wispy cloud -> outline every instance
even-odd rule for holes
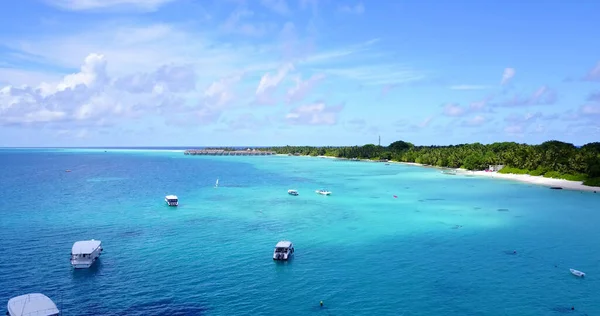
[[[600,104],[600,92],[596,92],[598,93],[593,93],[588,96],[587,100],[593,102],[599,102]]]
[[[287,15],[291,12],[287,4],[287,0],[260,0],[261,5],[270,10],[281,15]]]
[[[367,126],[367,124],[366,120],[359,118],[355,118],[344,122],[344,126],[346,130],[353,132],[360,132],[364,130]]]
[[[258,131],[272,126],[272,123],[269,117],[259,118],[251,113],[245,113],[231,120],[226,121],[228,131]]]
[[[250,10],[246,9],[237,9],[232,12],[225,22],[221,25],[221,29],[226,32],[232,33],[236,33],[248,36],[254,36],[256,37],[265,35],[269,31],[274,29],[276,25],[272,24],[246,21],[246,18],[254,17],[254,12]]]
[[[287,99],[288,103],[292,103],[302,101],[313,89],[319,82],[326,77],[322,74],[315,74],[308,79],[304,81],[301,80],[301,76],[296,79],[296,85],[287,91]]]
[[[382,63],[382,64],[370,66],[363,66],[332,68],[314,68],[315,70],[326,74],[335,77],[335,76],[353,80],[360,82],[366,86],[381,85],[396,85],[419,81],[425,79],[426,75],[422,72],[400,65]]]
[[[600,62],[598,62],[593,68],[589,70],[587,74],[583,77],[583,80],[588,81],[600,81]]]
[[[501,81],[501,85],[505,85],[509,83],[515,75],[516,74],[516,70],[513,68],[505,68],[504,72],[503,73]]]
[[[272,94],[283,81],[287,75],[289,71],[294,70],[294,66],[289,63],[283,65],[279,68],[275,74],[271,73],[266,73],[262,76],[255,93],[257,102],[263,104],[273,104]]]
[[[311,104],[303,105],[293,109],[285,116],[287,123],[293,125],[335,125],[338,121],[338,116],[345,106],[341,105],[329,106],[322,102]]]
[[[499,104],[501,106],[511,107],[524,106],[549,105],[554,104],[557,100],[557,95],[556,91],[546,86],[541,86],[543,87],[538,88],[534,93],[527,97],[516,95],[510,99],[506,101]]]
[[[466,113],[466,109],[457,104],[451,103],[449,103],[443,106],[443,114],[447,116],[454,117],[462,116]]]
[[[580,108],[580,112],[585,115],[600,116],[600,105],[585,105]]]
[[[485,116],[481,115],[476,115],[471,118],[463,121],[461,123],[462,126],[469,127],[479,127],[487,123],[489,121],[488,120]]]
[[[363,2],[359,2],[354,5],[344,5],[339,7],[339,11],[344,13],[357,14],[361,14],[365,12],[365,9],[363,4],[361,3]]]
[[[122,9],[129,10],[150,11],[154,11],[163,5],[178,0],[43,0],[45,3],[65,10],[76,11],[96,10],[103,9]]]
[[[433,121],[435,117],[434,115],[430,115],[419,121],[418,119],[414,118],[410,118],[404,117],[397,120],[391,124],[396,132],[405,133],[416,133],[430,126]]]
[[[461,85],[456,85],[450,86],[450,89],[455,90],[482,90],[490,88],[489,86],[483,85],[468,85],[465,84]]]

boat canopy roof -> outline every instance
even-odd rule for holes
[[[178,199],[177,196],[173,195],[168,195],[164,198],[171,200],[176,200]]]
[[[10,316],[45,316],[58,315],[59,311],[55,303],[48,297],[40,293],[31,293],[11,298],[8,302],[7,307]]]
[[[281,241],[277,243],[275,247],[278,248],[287,248],[291,247],[292,243],[293,242],[287,241]]]
[[[94,252],[101,245],[101,241],[91,239],[93,240],[82,241],[78,241],[73,244],[72,250],[71,254],[90,254]]]

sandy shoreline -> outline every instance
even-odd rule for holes
[[[583,185],[581,181],[573,181],[561,179],[546,178],[542,176],[535,176],[520,174],[504,174],[495,172],[475,171],[470,171],[458,168],[455,169],[451,168],[444,168],[432,166],[427,166],[422,164],[416,163],[399,162],[395,161],[389,161],[388,163],[408,165],[422,167],[436,168],[442,170],[448,170],[455,171],[459,175],[471,175],[492,178],[510,180],[545,186],[552,187],[561,187],[562,189],[595,192],[600,193],[600,187],[596,187]],[[336,159],[341,159],[336,157],[322,156],[316,156],[319,158]],[[378,161],[366,160],[363,159],[358,161],[372,162],[376,162]]]

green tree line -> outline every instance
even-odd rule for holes
[[[321,156],[327,156],[352,159],[389,160],[401,162],[411,162],[441,167],[456,168],[464,168],[470,170],[483,170],[492,165],[505,165],[500,173],[509,173],[526,174],[579,181],[584,181],[585,185],[600,186],[600,142],[589,143],[581,147],[577,147],[569,143],[553,140],[537,145],[520,144],[513,142],[504,142],[485,145],[479,143],[444,146],[416,146],[409,142],[397,141],[386,147],[369,144],[362,146],[328,147],[298,146],[270,147],[261,149],[275,152],[279,154]]]

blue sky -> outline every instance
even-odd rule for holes
[[[600,140],[600,25],[600,2],[518,1],[365,1],[345,0],[21,0],[0,3],[0,146],[162,146],[213,145],[346,145],[376,143],[380,134],[383,146],[400,139],[422,145],[506,141],[537,143],[554,139],[580,144]]]

